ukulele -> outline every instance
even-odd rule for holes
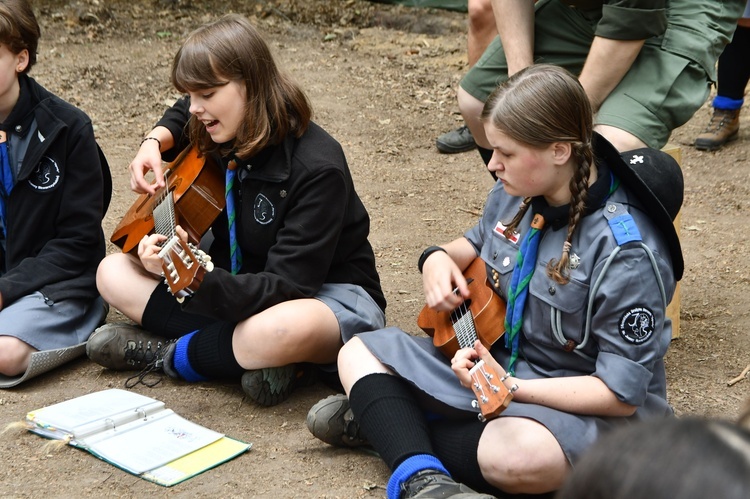
[[[180,303],[198,289],[206,272],[210,272],[214,267],[209,256],[192,242],[185,243],[175,234],[178,223],[188,234],[189,241],[199,241],[225,207],[223,172],[214,161],[200,156],[196,148],[187,148],[176,159],[165,168],[165,186],[152,195],[147,193],[140,195],[118,225],[110,240],[125,252],[136,253],[140,239],[149,234],[156,233],[167,236],[167,241],[163,243],[159,255],[162,260],[162,272],[171,292]]]
[[[437,311],[425,306],[420,313],[417,322],[418,326],[427,334],[433,338],[433,343],[447,358],[452,358],[459,348],[473,347],[478,338],[488,350],[504,333],[503,318],[505,314],[505,303],[494,291],[487,280],[485,265],[481,258],[476,258],[464,272],[471,296],[451,312]],[[469,372],[472,382],[472,389],[477,399],[471,404],[480,410],[479,419],[484,421],[497,417],[509,404],[513,396],[501,381],[493,368],[480,359],[475,364]]]

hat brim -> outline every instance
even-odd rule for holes
[[[596,156],[605,161],[612,171],[635,195],[643,206],[645,211],[657,226],[663,234],[669,246],[674,276],[676,281],[681,280],[684,270],[684,261],[679,237],[673,219],[649,184],[633,169],[624,161],[620,154],[611,143],[599,135],[595,133],[593,142]],[[674,177],[674,188],[684,189],[681,171],[675,161],[676,167],[657,173]]]

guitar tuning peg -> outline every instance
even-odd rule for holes
[[[480,413],[480,414],[477,415],[479,421],[483,423],[487,421],[484,415]]]
[[[477,400],[472,400],[471,402],[471,406],[476,409],[477,408],[479,407],[479,404]]]

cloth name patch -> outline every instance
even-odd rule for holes
[[[495,232],[502,237],[506,237],[504,232],[507,228],[502,222],[498,221],[494,229]],[[507,239],[513,243],[517,243],[519,239],[519,233],[512,233]]]

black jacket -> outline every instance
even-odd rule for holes
[[[21,91],[19,100],[8,118],[0,127],[9,134],[33,133],[14,187],[6,203],[7,221],[5,251],[0,248],[0,290],[4,307],[21,297],[40,290],[49,303],[69,298],[91,299],[98,296],[95,281],[96,268],[105,254],[105,242],[101,224],[111,190],[111,180],[108,166],[95,140],[91,121],[85,113],[49,92],[29,76],[20,75]]]
[[[220,319],[237,322],[279,303],[293,299],[313,297],[324,283],[347,283],[359,285],[369,293],[383,310],[386,304],[375,265],[374,253],[368,239],[370,222],[368,214],[356,192],[343,150],[338,142],[312,122],[302,138],[287,137],[283,143],[266,149],[248,161],[241,162],[238,169],[237,236],[243,257],[243,267],[236,277],[229,272],[227,216],[225,210],[212,225],[214,241],[209,252],[218,268],[207,274],[198,290],[185,307],[187,311]],[[174,153],[187,145],[183,132],[189,115],[187,99],[180,99],[157,124],[169,128],[175,138]],[[226,159],[216,158],[226,166]]]

